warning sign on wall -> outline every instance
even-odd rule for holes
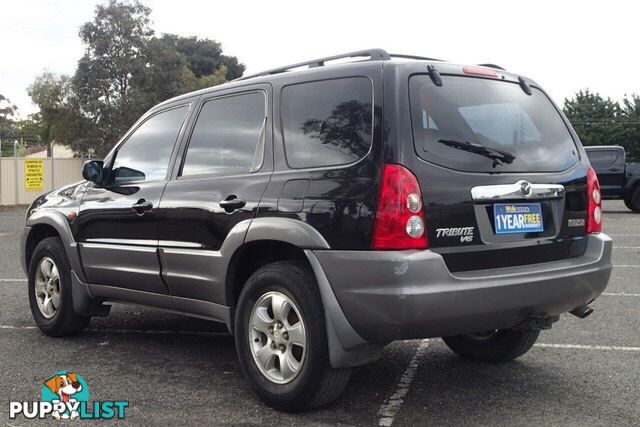
[[[43,190],[44,186],[44,174],[43,159],[25,159],[25,191],[39,191]]]

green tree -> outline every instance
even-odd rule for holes
[[[35,81],[29,86],[27,91],[34,104],[39,107],[39,112],[33,115],[34,122],[37,122],[37,126],[30,126],[29,131],[38,134],[42,143],[50,149],[54,142],[69,144],[72,142],[73,134],[71,131],[74,122],[71,117],[69,109],[70,85],[70,79],[67,75],[58,76],[49,71],[46,71],[36,77]]]
[[[82,129],[89,133],[83,136],[89,139],[97,155],[104,155],[111,146],[127,129],[147,107],[144,99],[138,99],[131,94],[135,91],[135,82],[144,73],[146,61],[144,56],[148,42],[154,33],[149,20],[150,9],[137,2],[119,2],[111,0],[105,5],[97,5],[94,19],[80,27],[80,37],[85,46],[85,54],[80,60],[72,82],[78,108],[84,117],[91,121],[92,127]]]
[[[13,122],[15,116],[17,111],[17,107],[13,104],[12,104],[10,100],[1,94],[0,95],[0,126],[7,126]]]
[[[580,91],[571,99],[565,99],[563,110],[576,131],[581,141],[585,146],[594,145],[620,145],[624,147],[630,161],[640,161],[640,134],[638,130],[640,121],[639,102],[638,97],[634,95],[630,98],[626,97],[621,104],[608,98],[604,98],[597,93],[593,93],[588,90]]]
[[[231,80],[242,76],[245,69],[244,64],[239,63],[236,57],[224,55],[220,43],[209,39],[200,39],[196,37],[185,37],[169,34],[164,34],[161,39],[172,45],[183,57],[187,66],[193,73],[196,78],[198,78],[218,73],[222,64],[226,67],[225,79]]]
[[[94,19],[81,27],[80,37],[85,46],[85,53],[79,62],[64,101],[65,108],[57,110],[62,114],[53,121],[67,120],[61,128],[67,129],[73,135],[67,136],[55,135],[56,140],[68,143],[76,150],[100,156],[105,154],[112,146],[143,113],[158,102],[191,91],[219,84],[242,75],[245,67],[234,57],[223,55],[220,43],[212,40],[166,34],[161,37],[154,37],[154,32],[150,25],[150,9],[138,2],[111,0],[104,5],[97,6]]]
[[[0,141],[2,141],[1,147],[3,157],[12,156],[13,152],[12,144],[15,137],[15,123],[17,112],[17,107],[6,97],[0,94]]]
[[[193,37],[182,37],[165,33],[161,38],[152,37],[147,44],[145,54],[146,59],[144,72],[136,76],[136,88],[134,96],[139,100],[144,100],[143,104],[149,107],[159,102],[178,95],[220,84],[240,76],[244,70],[244,65],[238,63],[237,58],[221,55],[220,44],[212,40]]]
[[[584,145],[608,145],[617,143],[620,136],[620,131],[619,120],[621,113],[621,109],[619,104],[609,98],[605,99],[596,93],[593,93],[588,90],[576,92],[575,98],[565,99],[563,110],[576,131],[581,140]]]
[[[622,144],[625,148],[627,152],[629,160],[633,161],[640,162],[640,96],[633,94],[630,96],[625,96],[622,103],[622,121],[624,129],[623,134],[623,140]]]

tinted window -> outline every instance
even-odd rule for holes
[[[458,170],[484,172],[527,172],[534,171],[545,172],[565,170],[577,162],[577,150],[570,134],[559,113],[543,92],[533,87],[531,96],[526,95],[518,84],[494,80],[452,76],[443,76],[443,86],[436,87],[427,76],[413,76],[410,81],[410,96],[415,147],[417,154],[426,160]]]
[[[589,158],[592,165],[596,170],[601,169],[607,169],[613,166],[616,160],[617,155],[617,151],[613,150],[588,150],[587,153]]]
[[[154,115],[139,126],[118,150],[113,165],[113,177],[116,184],[125,182],[164,179],[166,175],[172,151],[179,133],[188,109],[187,105]]]
[[[261,137],[266,115],[264,93],[258,92],[210,100],[205,103],[199,115],[190,140],[182,172],[182,176],[217,173],[249,172],[253,165],[261,163],[262,146],[259,153],[255,152]]]
[[[369,79],[362,77],[357,77],[298,84],[285,87],[282,92],[282,116],[284,139],[287,161],[290,167],[299,168],[337,165],[351,163],[365,156],[369,151],[372,141],[372,85]]]

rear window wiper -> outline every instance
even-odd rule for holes
[[[448,139],[439,139],[437,142],[451,147],[483,156],[492,160],[494,169],[498,165],[506,163],[510,164],[515,160],[516,156],[513,154],[506,151],[490,148],[477,143],[473,143],[466,141],[460,141]]]

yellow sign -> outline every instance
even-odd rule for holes
[[[25,159],[25,191],[40,191],[44,189],[44,174],[43,159]]]

